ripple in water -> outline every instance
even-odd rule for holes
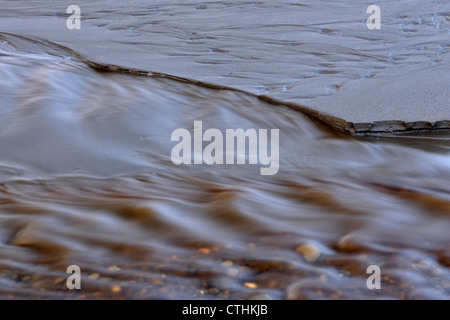
[[[23,44],[3,42],[0,53],[0,298],[154,298],[225,299],[269,297],[275,299],[450,298],[449,216],[450,212],[450,167],[447,136],[442,136],[433,150],[343,137],[319,125],[296,110],[267,103],[250,94],[226,89],[218,90],[158,77],[95,71],[61,48],[15,39]],[[173,165],[170,156],[174,143],[169,139],[176,128],[191,128],[195,120],[202,120],[204,129],[251,128],[278,128],[280,132],[280,170],[275,176],[260,176],[258,165]],[[66,290],[66,267],[75,264],[82,269],[82,293]],[[368,290],[366,286],[369,265],[379,265],[382,272],[382,290]],[[18,50],[23,45],[30,50]]]

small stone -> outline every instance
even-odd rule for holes
[[[245,282],[244,285],[249,288],[254,289],[258,288],[258,285],[256,283],[250,282]]]
[[[88,278],[92,280],[95,280],[99,278],[100,276],[100,274],[99,273],[95,273],[88,276]]]
[[[364,250],[364,247],[359,243],[359,239],[354,235],[353,234],[349,234],[340,238],[337,243],[337,249],[342,252],[360,252]]]
[[[296,252],[302,254],[306,260],[307,261],[311,263],[316,261],[320,256],[321,253],[319,248],[314,245],[310,244],[302,244],[304,245],[300,245],[296,248]]]
[[[202,253],[205,254],[210,254],[211,250],[208,248],[198,248],[197,250]]]
[[[111,287],[111,291],[114,293],[119,293],[122,289],[120,286],[116,285],[112,286]]]
[[[114,265],[112,266],[111,266],[108,268],[110,272],[111,271],[115,272],[118,271],[122,270],[118,267]]]
[[[219,292],[220,291],[216,288],[210,288],[209,290],[208,288],[208,293],[213,294],[218,294]]]
[[[226,266],[232,266],[233,264],[234,263],[230,260],[227,260],[221,263],[223,264],[221,265]]]

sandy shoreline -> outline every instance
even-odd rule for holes
[[[450,56],[448,52],[448,30],[445,19],[438,27],[442,29],[432,36],[440,50],[433,58],[428,52],[403,64],[401,59],[388,62],[384,51],[364,57],[369,51],[362,49],[366,44],[380,51],[380,43],[388,41],[408,44],[408,37],[399,37],[395,14],[401,12],[401,5],[385,8],[386,22],[377,34],[367,29],[355,16],[364,5],[352,6],[344,12],[338,7],[330,7],[328,14],[319,14],[314,7],[295,7],[293,2],[286,2],[284,6],[265,3],[257,8],[236,3],[215,2],[202,6],[191,3],[181,5],[171,1],[149,4],[144,1],[134,1],[128,4],[113,4],[109,1],[77,1],[82,10],[82,26],[80,30],[70,30],[65,26],[68,15],[64,12],[73,1],[31,1],[14,1],[3,4],[5,10],[0,13],[1,31],[54,42],[67,47],[95,62],[163,73],[235,88],[310,107],[320,113],[347,120],[349,129],[359,132],[372,131],[450,129],[450,115],[448,85],[450,81]],[[425,17],[441,12],[446,9],[424,6],[403,9],[404,16],[419,13]],[[324,65],[321,60],[309,62],[308,51],[324,56],[324,60],[334,64],[322,70],[310,71],[318,77],[304,76],[311,67]],[[344,74],[364,71],[364,67],[370,67],[366,81]],[[349,66],[348,70],[334,71],[344,66],[348,57],[362,60]],[[335,45],[347,32],[350,36],[349,43],[342,46]],[[333,15],[339,12],[348,25],[339,26]],[[341,33],[334,37],[315,37],[324,30],[329,33]],[[433,32],[425,22],[415,28],[423,27],[428,32]],[[414,41],[412,45],[425,40],[426,33]],[[280,31],[265,29],[268,25],[280,27]],[[296,31],[291,33],[284,32],[285,25]],[[321,25],[317,32],[309,30],[316,25]],[[346,57],[346,49],[355,51]],[[256,25],[264,26],[260,34]],[[328,50],[338,50],[336,56]],[[304,92],[312,92],[309,97]],[[240,35],[233,39],[232,34]]]

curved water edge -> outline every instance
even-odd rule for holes
[[[450,212],[450,167],[447,138],[436,139],[432,149],[416,148],[406,139],[405,146],[361,140],[339,134],[286,105],[275,106],[264,98],[237,90],[230,90],[167,75],[140,76],[143,72],[86,62],[60,46],[4,34],[0,57],[0,280],[0,297],[5,298],[139,298],[247,299],[260,297],[297,299],[420,298],[448,298],[450,294],[449,216]],[[223,132],[229,128],[280,129],[279,172],[271,176],[260,175],[260,165],[174,165],[170,154],[176,142],[171,141],[171,133],[180,127],[192,131],[195,120],[202,120],[204,129],[213,128]],[[66,289],[66,267],[79,264],[83,275],[81,292],[73,292]],[[368,290],[366,268],[371,265],[381,266],[382,290]],[[122,72],[97,72],[93,67]]]
[[[100,63],[86,58],[71,49],[50,41],[31,39],[20,35],[0,32],[0,39],[4,41],[4,44],[11,45],[19,50],[25,49],[12,45],[18,41],[22,45],[32,52],[39,52],[39,47],[43,46],[47,50],[55,50],[61,55],[79,60],[83,62],[88,66],[94,69],[101,71],[125,73],[140,76],[145,76],[163,79],[168,79],[207,88],[221,90],[227,90],[234,91],[256,97],[267,103],[280,106],[286,106],[302,112],[312,120],[317,123],[321,123],[333,130],[346,134],[355,132],[353,124],[349,123],[342,119],[321,113],[305,106],[292,102],[278,100],[269,96],[261,94],[257,95],[240,89],[177,76],[158,72],[128,68],[117,65]]]
[[[22,1],[8,1],[1,15],[2,31],[55,42],[75,50],[91,60],[102,64],[119,65],[140,70],[151,70],[181,77],[239,88],[249,92],[266,95],[284,101],[292,101],[357,124],[354,131],[407,130],[427,129],[434,126],[448,129],[448,124],[435,122],[450,120],[448,104],[449,62],[449,4],[444,1],[422,1],[400,0],[395,3],[379,3],[382,14],[381,30],[367,29],[367,6],[374,4],[369,1],[358,2],[347,0],[337,3],[327,0],[305,0],[299,5],[298,1],[213,1],[200,5],[195,1],[158,1],[134,0],[133,4],[106,0],[85,1],[77,0],[82,12],[82,29],[70,30],[67,26],[67,7],[74,3],[57,0],[35,0],[29,7]],[[384,125],[385,120],[395,121]]]
[[[230,90],[240,92],[257,97],[263,101],[275,105],[280,105],[289,107],[302,112],[314,122],[323,124],[332,130],[351,135],[365,136],[373,134],[378,135],[381,133],[393,134],[391,133],[410,133],[420,135],[426,135],[432,132],[444,132],[444,134],[450,131],[450,120],[442,119],[434,122],[426,121],[417,121],[409,122],[393,119],[389,120],[377,121],[367,123],[346,121],[346,120],[304,105],[299,104],[292,101],[280,100],[271,95],[253,93],[233,87],[182,77],[164,73],[152,71],[135,69],[112,64],[106,64],[88,59],[71,49],[51,41],[32,39],[19,35],[10,33],[0,32],[0,37],[5,43],[9,43],[7,38],[11,37],[10,41],[15,42],[20,39],[21,45],[25,44],[30,49],[30,44],[54,49],[57,51],[66,52],[66,55],[80,60],[90,67],[97,70],[103,71],[125,73],[142,76],[148,76],[157,78],[168,79],[213,89],[224,90]]]

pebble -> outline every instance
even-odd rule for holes
[[[213,288],[208,289],[208,293],[213,294],[218,294],[219,292],[219,290],[218,289],[213,287]]]
[[[251,282],[247,282],[243,284],[245,285],[245,286],[249,288],[254,289],[258,288],[258,285],[255,283]]]
[[[113,271],[114,272],[122,270],[118,267],[114,265],[109,267],[109,271]]]
[[[338,240],[337,245],[338,250],[342,251],[343,252],[355,252],[364,250],[364,247],[360,244],[359,243],[357,237],[351,234],[349,234],[342,237]]]
[[[119,293],[122,289],[120,286],[116,285],[112,286],[111,287],[111,291],[114,293]]]
[[[99,278],[100,276],[100,274],[99,273],[95,273],[88,276],[88,278],[92,280],[95,280]]]
[[[226,266],[232,266],[233,264],[233,262],[229,260],[227,260],[221,263],[223,264],[221,265]]]
[[[311,263],[316,261],[320,256],[321,252],[320,252],[319,248],[311,244],[302,244],[304,245],[300,245],[296,248],[296,252],[297,252],[303,255],[306,260],[307,261]]]

